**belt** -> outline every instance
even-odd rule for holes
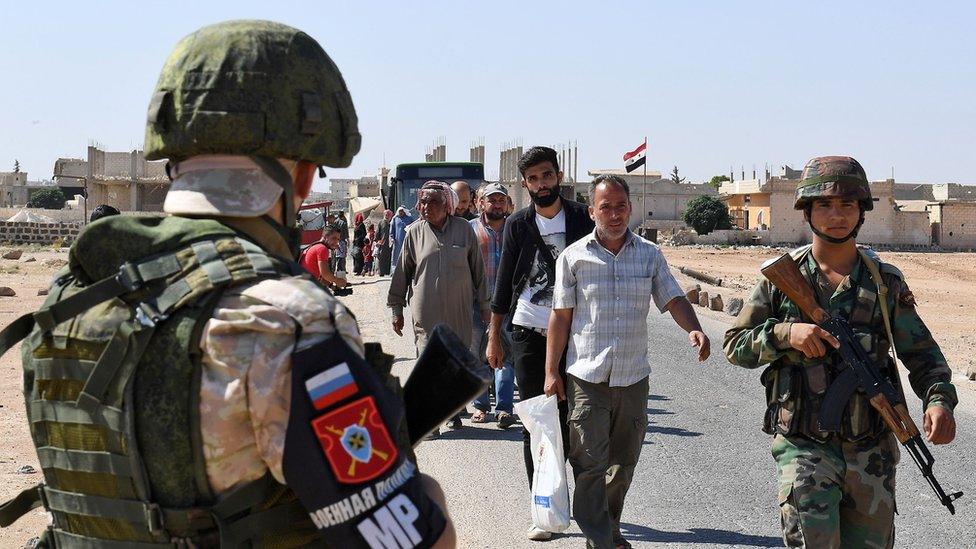
[[[517,327],[526,330],[534,332],[546,338],[548,334],[548,329],[544,328],[539,328],[528,326],[518,325],[514,325]]]

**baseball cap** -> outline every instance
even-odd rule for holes
[[[499,183],[487,183],[482,189],[482,196],[486,197],[498,193],[508,196],[508,192],[504,186]]]

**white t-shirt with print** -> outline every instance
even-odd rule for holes
[[[526,284],[518,300],[513,317],[513,324],[533,328],[547,328],[552,305],[555,276],[554,267],[551,269],[537,252]],[[566,220],[565,209],[561,209],[557,215],[550,219],[536,213],[534,221],[544,241],[548,246],[554,260],[566,248]],[[526,237],[535,240],[530,235]]]

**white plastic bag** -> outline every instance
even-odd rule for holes
[[[570,522],[569,496],[561,430],[559,425],[558,396],[539,395],[530,399],[516,403],[514,407],[523,424],[530,434],[530,441],[534,462],[531,514],[533,525],[540,529],[557,533],[567,529]]]

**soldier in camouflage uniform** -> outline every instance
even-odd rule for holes
[[[29,333],[23,349],[29,416],[46,483],[0,507],[0,524],[5,526],[40,503],[53,512],[54,522],[42,538],[42,545],[112,549],[222,546],[451,547],[455,534],[438,483],[417,473],[409,444],[402,444],[402,401],[388,389],[390,357],[363,342],[354,316],[294,263],[298,248],[295,212],[309,193],[317,169],[348,166],[361,145],[356,115],[340,72],[315,40],[294,28],[266,21],[233,21],[202,28],[180,42],[164,66],[150,106],[145,148],[148,159],[167,158],[172,183],[163,207],[170,216],[162,219],[115,216],[90,224],[71,251],[71,266],[58,276],[44,310],[15,322],[0,337],[4,350]],[[386,366],[386,377],[379,376],[363,358],[372,350]]]
[[[835,368],[837,340],[821,328],[802,319],[798,308],[765,278],[754,289],[748,301],[725,336],[724,347],[729,362],[751,369],[768,364],[761,378],[766,388],[767,409],[763,430],[773,436],[772,451],[778,470],[778,496],[785,542],[788,546],[817,548],[892,547],[894,538],[895,472],[900,455],[899,445],[862,392],[857,391],[846,405],[840,433],[819,431],[818,413],[824,395],[837,374]],[[958,400],[944,355],[916,311],[914,297],[898,268],[880,261],[872,251],[859,249],[854,240],[867,212],[874,207],[864,169],[851,157],[834,156],[814,158],[806,166],[796,192],[795,208],[802,211],[813,232],[812,243],[791,253],[813,289],[821,307],[831,314],[845,315],[866,351],[892,383],[900,387],[899,377],[888,351],[892,345],[909,372],[910,384],[924,405],[924,431],[930,443],[946,444],[955,437],[955,424],[952,411]],[[893,341],[889,342],[880,307],[889,308]],[[890,290],[886,301],[880,294],[872,269]]]

